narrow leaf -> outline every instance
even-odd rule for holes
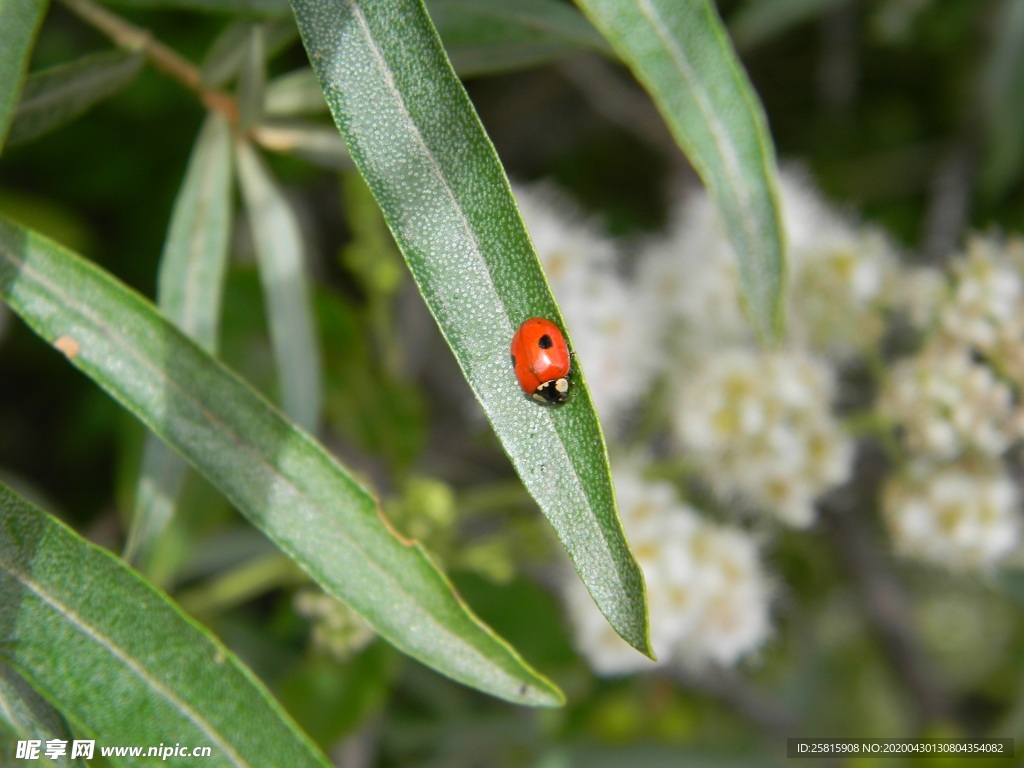
[[[1024,103],[1020,98],[1024,85],[1024,4],[1013,0],[1004,0],[998,11],[998,23],[994,25],[995,39],[984,73],[981,91],[981,101],[987,137],[981,180],[984,191],[991,197],[998,197],[1013,183],[1019,180],[1024,161]]]
[[[144,62],[142,53],[128,53],[120,51],[110,51],[83,57],[73,62],[31,74],[26,80],[8,140],[11,145],[30,141],[78,117],[99,102],[115,93],[132,81],[139,72]]]
[[[266,122],[253,128],[249,133],[254,141],[267,150],[289,154],[301,157],[324,167],[337,170],[351,168],[352,164],[343,140],[334,126],[293,120],[286,122],[282,121]]]
[[[552,706],[561,702],[559,691],[532,670],[461,602],[420,546],[397,539],[380,514],[377,502],[305,433],[295,428],[248,386],[167,322],[152,305],[95,266],[35,233],[0,218],[0,294],[31,327],[198,468],[244,514],[326,590],[352,607],[384,638],[403,651],[459,681],[517,703]],[[81,695],[95,698],[95,685],[80,687]],[[286,762],[263,760],[262,765],[290,765]],[[0,601],[1,614],[9,601]]]
[[[249,31],[238,87],[239,129],[243,133],[262,119],[266,80],[266,54],[264,42],[263,24],[252,24]]]
[[[210,46],[201,66],[201,76],[203,83],[212,88],[219,88],[236,76],[242,68],[248,49],[251,21],[235,21],[228,25]],[[262,26],[265,55],[268,60],[289,46],[298,35],[293,18],[265,22]]]
[[[225,119],[212,112],[200,132],[175,204],[161,261],[157,287],[158,305],[165,315],[204,349],[213,352],[217,350],[223,289],[228,259],[232,221],[231,191],[232,185],[231,131]]]
[[[5,0],[0,6],[0,151],[7,136],[21,92],[25,74],[37,33],[47,6],[47,0]]]
[[[328,762],[234,654],[182,613],[174,603],[107,552],[88,543],[65,526],[0,485],[0,626],[4,627],[4,654],[13,666],[78,727],[108,744],[157,745],[170,740],[191,746],[209,746],[212,752],[201,763],[222,766],[329,766]],[[166,765],[197,765],[191,758],[168,757]],[[124,762],[142,765],[153,761],[144,757]]]
[[[57,739],[68,743],[68,751],[50,764],[58,766],[72,766],[84,768],[85,764],[81,758],[71,759],[71,743],[73,736],[63,716],[6,663],[0,662],[0,717],[7,721],[19,739],[45,741]],[[8,753],[0,753],[10,759],[14,754],[13,750]]]
[[[544,408],[522,394],[509,361],[510,340],[519,324],[534,315],[562,322],[514,202],[504,172],[419,0],[292,0],[302,38],[353,160],[374,194],[428,306],[522,480],[551,523],[599,607],[616,630],[636,648],[649,653],[643,580],[618,522],[603,436],[579,367],[575,367],[573,396],[560,408]]]
[[[580,51],[595,51],[611,55],[609,46],[580,13],[570,6],[556,0],[521,0],[511,3],[506,0],[428,0],[427,6],[455,69],[463,77],[525,68],[556,60]]]
[[[784,246],[777,199],[777,170],[774,151],[762,107],[728,39],[711,0],[575,0],[615,49],[652,97],[679,144],[707,186],[739,262],[741,298],[755,334],[765,345],[777,342],[782,334],[782,291],[784,283]]]
[[[275,78],[267,85],[265,109],[267,115],[285,117],[303,114],[318,114],[327,112],[328,108],[315,73],[306,66]]]
[[[212,113],[206,121],[193,150],[183,184],[176,200],[160,265],[157,294],[158,305],[166,317],[207,351],[216,352],[231,229],[231,135],[227,121]],[[153,547],[173,516],[186,468],[185,461],[154,435],[148,434],[145,441],[132,521],[125,552],[125,559],[148,563]]]
[[[278,378],[282,408],[287,415],[306,430],[315,433],[320,423],[322,400],[322,367],[313,318],[302,237],[297,218],[260,157],[248,143],[240,142],[237,147],[238,173],[258,261]]]

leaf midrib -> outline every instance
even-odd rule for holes
[[[686,82],[694,97],[702,117],[709,128],[715,145],[728,171],[726,177],[736,198],[741,200],[744,210],[749,210],[750,206],[746,188],[742,185],[736,185],[733,180],[737,175],[741,175],[738,160],[727,137],[727,133],[721,123],[685,52],[666,31],[667,25],[657,10],[649,0],[635,0],[641,16],[647,20],[651,28],[676,64],[681,76]],[[741,224],[749,243],[757,242],[757,231],[750,228],[753,217],[741,216]]]
[[[373,56],[388,90],[396,101],[411,133],[429,164],[431,170],[447,195],[472,246],[471,255],[480,265],[498,305],[502,310],[501,316],[506,334],[511,339],[513,328],[506,305],[501,298],[477,239],[461,206],[442,172],[439,164],[423,137],[411,115],[400,92],[396,89],[394,76],[373,36],[362,10],[353,0],[341,0],[353,9],[365,41]],[[555,436],[571,470],[573,482],[592,517],[596,521],[597,515],[561,435],[555,426],[553,415],[545,411],[543,416],[548,422],[551,433]],[[597,525],[601,540],[610,559],[615,560],[602,527]],[[447,341],[446,329],[442,323],[438,325]],[[462,361],[457,358],[461,369]]]
[[[18,104],[17,112],[27,115],[45,109],[51,109],[55,103],[59,103],[69,100],[73,105],[79,102],[66,97],[74,97],[87,86],[97,83],[104,83],[123,75],[129,64],[136,65],[141,63],[141,58],[137,55],[130,55],[109,63],[107,67],[95,66],[84,74],[70,77],[55,87],[46,89],[23,100]],[[39,77],[53,78],[57,73],[40,73]]]
[[[187,244],[185,296],[181,314],[181,329],[191,337],[197,333],[202,323],[199,319],[199,291],[195,290],[196,281],[202,276],[206,250],[204,246],[209,240],[207,223],[210,219],[211,201],[219,191],[213,188],[223,158],[206,156],[211,155],[209,146],[203,146],[203,159],[207,160],[202,170],[196,204],[197,209],[194,230]],[[211,122],[210,130],[215,133],[211,142],[215,148],[220,149],[221,141],[219,126]],[[212,338],[197,340],[203,348],[213,351],[216,346],[216,333],[212,333]],[[216,116],[211,114],[209,120],[219,120]]]
[[[314,503],[306,493],[264,458],[252,442],[242,436],[194,398],[173,379],[164,375],[163,370],[152,364],[148,358],[139,355],[131,344],[117,344],[144,366],[155,372],[162,382],[176,390],[211,422],[223,429],[236,444],[243,449],[279,481],[293,490],[297,496],[305,501],[310,508],[316,511],[325,519],[329,517],[321,506]],[[425,617],[442,635],[457,640],[453,644],[471,650],[475,658],[490,666],[488,660],[479,650],[459,636],[451,632],[428,611],[421,608],[418,602],[393,575],[389,569],[374,559],[346,533],[344,526],[337,529],[346,541],[374,570],[380,579],[394,586],[396,592],[417,608],[420,615]],[[48,287],[53,293],[66,300],[66,306],[73,307],[103,333],[113,344],[122,336],[115,336],[110,326],[75,302],[55,285],[39,275],[26,261],[22,261],[23,269],[38,282]],[[332,465],[338,467],[298,426],[288,425],[307,446]],[[304,570],[319,572],[300,557],[284,542],[274,538],[275,544]],[[352,485],[360,490],[371,503],[375,503],[373,498],[352,480]],[[139,416],[155,432],[156,428],[146,416]],[[392,636],[388,639],[402,647],[404,643]],[[3,258],[12,264],[9,253],[2,251]],[[222,373],[234,378],[236,374],[221,368]],[[225,491],[225,495],[232,501],[233,493]],[[273,406],[264,402],[266,408],[273,412]],[[236,378],[236,382],[248,388],[242,381]],[[259,398],[260,394],[252,392],[253,396]],[[418,550],[420,544],[413,544]]]
[[[121,650],[121,646],[87,622],[69,607],[22,571],[13,566],[9,561],[0,556],[0,567],[62,615],[83,634],[87,636],[118,660],[146,685],[173,705],[183,716],[194,724],[224,751],[234,765],[241,767],[253,765],[239,754],[230,743],[220,736],[218,730],[202,716],[190,707],[157,679],[148,674],[145,668]]]

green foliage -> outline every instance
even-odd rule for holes
[[[45,0],[12,0],[0,6],[0,149],[9,130],[22,87],[24,76],[37,31],[47,7]]]
[[[325,757],[384,766],[764,765],[786,735],[1024,735],[1023,581],[1018,553],[1005,568],[975,579],[899,559],[880,529],[878,482],[903,449],[860,409],[886,375],[886,360],[857,358],[843,365],[838,409],[861,444],[864,475],[825,501],[857,506],[855,525],[835,509],[801,532],[754,522],[699,479],[666,425],[682,385],[700,375],[699,364],[646,374],[644,356],[675,360],[681,342],[715,328],[680,322],[661,340],[574,320],[569,306],[596,304],[586,280],[568,285],[557,258],[544,276],[533,253],[552,233],[521,221],[506,180],[555,179],[591,208],[567,224],[624,234],[608,280],[625,287],[642,277],[649,242],[694,226],[676,208],[704,180],[731,248],[709,234],[684,255],[692,278],[719,247],[736,253],[750,324],[763,341],[779,340],[783,285],[803,290],[788,306],[817,308],[842,324],[836,284],[819,281],[819,296],[783,268],[773,147],[801,163],[833,200],[851,204],[925,260],[950,254],[966,226],[1023,230],[1020,2],[894,0],[577,0],[492,0],[67,0],[42,23],[46,2],[0,2],[0,136],[10,133],[0,166],[0,294],[45,344],[0,305],[0,479],[51,515],[0,489],[0,764],[10,762],[17,738],[96,738],[98,746],[217,739],[212,764],[325,764]],[[736,669],[697,670],[675,662],[620,679],[593,673],[577,606],[553,593],[577,585],[574,564],[617,630],[647,651],[645,589],[616,517],[603,431],[616,469],[638,461],[711,517],[720,515],[758,539],[773,595],[769,641]],[[559,409],[537,407],[516,386],[507,347],[517,323],[534,314],[555,318],[576,343],[571,401]],[[597,332],[635,388],[634,407],[617,422],[603,412],[600,369],[582,344]],[[666,605],[651,577],[654,620],[714,588],[694,579]],[[600,263],[609,242],[585,239],[581,263]],[[596,608],[584,601],[596,637],[618,642]],[[875,317],[901,346],[903,316]],[[626,303],[621,317],[654,315],[653,303]],[[732,278],[708,292],[733,297]],[[651,546],[629,529],[638,557]],[[842,263],[859,275],[859,249]]]
[[[325,766],[329,764],[231,652],[191,621],[172,602],[105,551],[90,545],[51,517],[0,486],[0,607],[5,632],[4,657],[78,728],[116,744],[160,744],[172,732],[182,744],[211,746],[210,765],[267,765]],[[169,765],[192,765],[192,759],[169,758]],[[145,759],[125,763],[143,764]]]
[[[32,74],[27,78],[8,138],[10,145],[32,140],[49,131],[78,117],[95,104],[105,99],[125,86],[139,73],[145,59],[141,54],[112,51],[85,57],[77,61]]]
[[[642,576],[629,550],[617,518],[603,437],[581,373],[577,367],[573,395],[563,408],[543,408],[523,396],[509,370],[508,348],[515,330],[529,317],[560,318],[497,158],[421,7],[417,2],[324,4],[299,0],[294,5],[306,48],[352,156],[375,196],[425,300],[515,468],[553,526],[597,604],[619,634],[638,650],[650,654]]]
[[[305,266],[305,250],[298,221],[282,191],[270,175],[256,151],[248,143],[241,143],[236,147],[239,178],[263,282],[266,315],[269,320],[271,340],[274,352],[280,389],[280,399],[284,413],[309,432],[315,434],[321,419],[321,357],[314,329]]]
[[[223,118],[211,114],[199,135],[172,216],[158,277],[157,304],[164,315],[205,350],[214,353],[218,348],[222,298],[226,274],[232,218],[232,170],[230,128]],[[185,462],[154,435],[148,434],[145,440],[125,558],[148,563],[160,537],[173,516],[186,469]]]
[[[0,663],[0,716],[5,720],[18,740],[36,740],[43,741],[57,739],[69,742],[72,738],[71,732],[63,716],[48,702],[20,675],[5,663]],[[54,765],[84,768],[84,760],[80,757],[71,760],[69,751],[54,761]],[[0,747],[7,754],[11,752],[9,741],[0,731]]]
[[[577,0],[651,94],[676,139],[703,180],[713,198],[740,265],[740,287],[747,315],[761,343],[772,344],[781,340],[783,325],[784,246],[777,201],[775,155],[763,111],[746,77],[711,0],[680,3],[673,0]]]
[[[16,225],[0,221],[0,294],[35,330],[136,415],[156,434],[184,455],[244,513],[327,589],[345,600],[390,642],[450,675],[514,701],[549,705],[558,701],[558,691],[535,673],[471,614],[421,548],[396,538],[379,515],[375,500],[303,432],[284,419],[245,384],[173,328],[148,303],[102,271],[47,240]]]

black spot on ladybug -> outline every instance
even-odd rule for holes
[[[543,334],[538,341],[538,346],[542,349],[549,349],[553,346],[553,342],[550,336],[546,334]]]
[[[514,368],[516,365],[516,359],[514,355],[510,355],[512,364]]]

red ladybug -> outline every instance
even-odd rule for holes
[[[544,318],[530,318],[521,325],[511,341],[511,357],[516,376],[522,389],[539,402],[546,404],[559,404],[566,400],[569,389],[570,353],[562,334],[555,324]]]

